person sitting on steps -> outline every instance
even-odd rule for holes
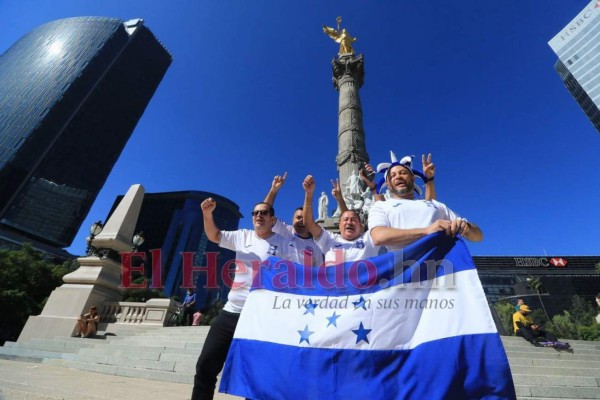
[[[97,326],[99,322],[99,317],[96,306],[91,306],[89,312],[80,316],[77,321],[76,332],[75,336],[88,337],[92,337],[96,334],[97,330]]]
[[[522,337],[536,347],[542,347],[545,345],[539,342],[551,342],[553,347],[559,347],[557,344],[564,345],[564,348],[569,348],[568,343],[564,343],[558,342],[558,339],[552,334],[546,331],[539,325],[535,323],[529,315],[531,311],[527,305],[523,304],[519,306],[519,310],[513,314],[513,322],[515,335]]]

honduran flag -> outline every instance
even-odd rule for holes
[[[221,379],[220,391],[256,400],[311,399],[386,399],[516,399],[515,391],[506,355],[493,321],[474,264],[462,239],[447,238],[442,232],[428,236],[399,252],[389,253],[367,260],[331,267],[307,268],[274,258],[257,275],[239,321]]]

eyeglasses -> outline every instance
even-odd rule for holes
[[[269,210],[256,210],[251,212],[252,216],[256,216],[260,215],[264,216],[269,215],[271,211]]]

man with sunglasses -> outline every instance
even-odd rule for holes
[[[271,205],[263,202],[256,204],[252,212],[253,230],[242,229],[234,231],[221,231],[214,222],[213,213],[217,205],[211,197],[200,203],[203,214],[204,228],[207,238],[221,247],[236,251],[236,271],[232,286],[228,296],[228,300],[220,314],[213,320],[197,363],[192,396],[192,400],[213,399],[218,374],[223,367],[240,314],[250,290],[254,271],[258,272],[261,262],[272,256],[283,258],[294,262],[298,262],[295,251],[290,245],[290,241],[272,231],[272,227],[275,221],[274,210]]]
[[[306,266],[319,266],[324,262],[324,257],[323,253],[315,243],[311,234],[304,223],[303,211],[303,207],[298,207],[294,212],[291,226],[287,224],[278,218],[273,226],[273,231],[285,237],[290,241],[290,246],[294,247],[299,262]],[[273,180],[270,190],[265,197],[264,202],[273,206],[277,195],[287,177],[287,171],[282,176],[276,175]]]

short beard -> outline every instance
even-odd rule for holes
[[[388,184],[388,190],[393,194],[403,198],[408,197],[408,195],[414,194],[414,183],[412,183],[406,182],[406,187],[400,190],[394,190],[390,184]]]

